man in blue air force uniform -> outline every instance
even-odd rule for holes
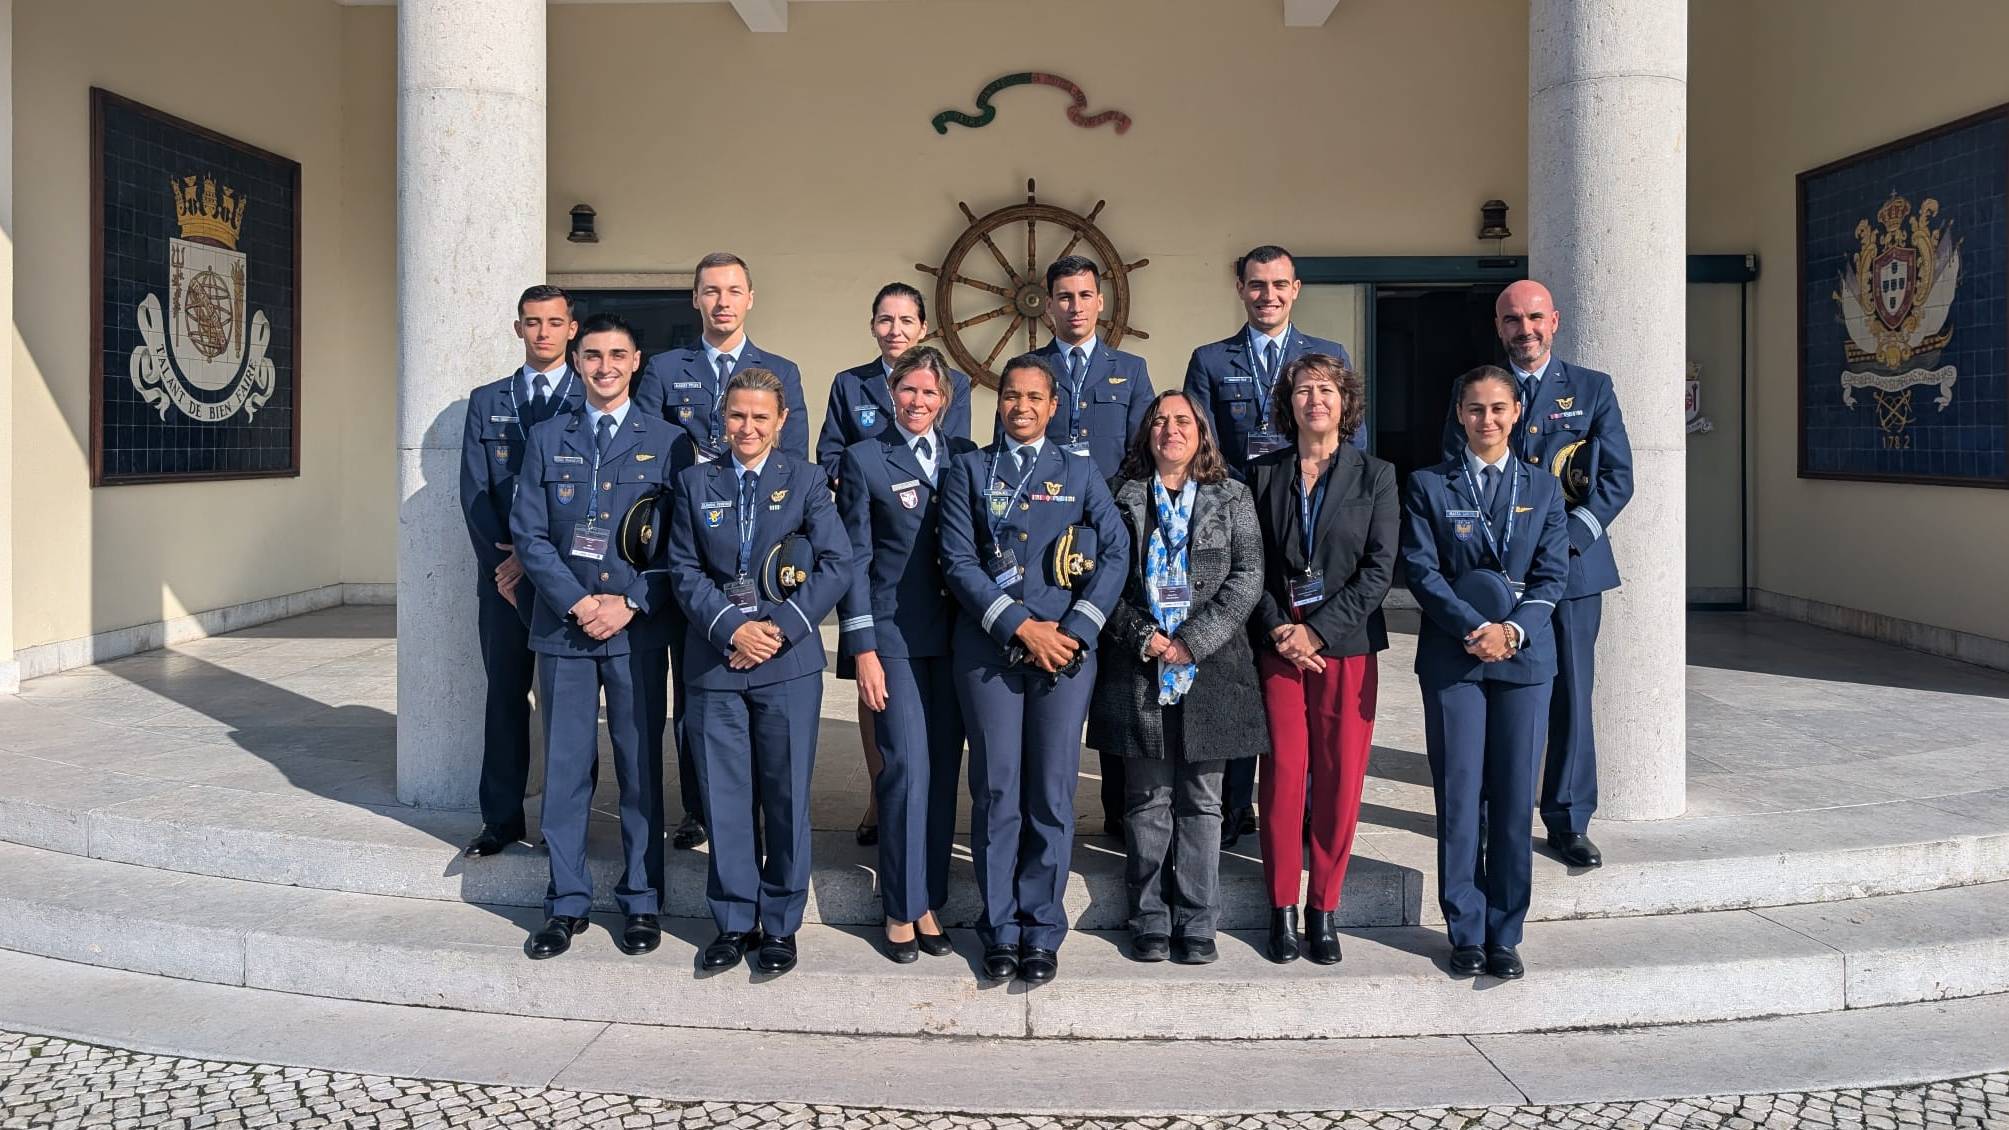
[[[652,357],[636,382],[634,400],[642,412],[669,420],[679,431],[673,469],[721,459],[725,453],[723,402],[726,383],[733,374],[752,368],[767,370],[781,379],[789,419],[777,443],[780,450],[802,461],[809,458],[809,431],[799,368],[789,359],[762,350],[747,337],[746,322],[755,298],[748,265],[737,254],[716,251],[701,258],[694,273],[692,300],[702,319],[702,340],[696,348],[671,349]],[[673,846],[685,850],[702,844],[707,836],[695,769],[686,732],[686,692],[681,627],[671,626],[673,678],[672,728],[678,750],[679,792],[685,815],[674,833]]]
[[[1557,661],[1539,803],[1549,847],[1571,868],[1601,867],[1601,854],[1586,833],[1597,802],[1595,739],[1592,712],[1596,644],[1601,619],[1602,593],[1621,584],[1607,530],[1633,494],[1631,450],[1610,375],[1554,357],[1550,349],[1561,320],[1549,290],[1537,281],[1525,280],[1510,285],[1496,301],[1496,327],[1519,385],[1523,412],[1511,443],[1517,462],[1548,474],[1562,450],[1579,441],[1596,440],[1598,470],[1585,499],[1568,507],[1569,572],[1566,590],[1553,615]],[[1454,417],[1446,426],[1444,450],[1448,459],[1464,451],[1463,433]]]
[[[565,363],[565,350],[578,328],[566,292],[556,287],[536,284],[520,295],[514,329],[524,346],[525,364],[498,380],[478,387],[470,394],[463,439],[460,502],[479,567],[477,579],[481,658],[486,676],[483,760],[478,794],[483,826],[463,852],[470,858],[495,854],[526,835],[523,805],[529,766],[529,695],[535,667],[528,632],[536,597],[509,530],[509,517],[530,429],[543,420],[575,411],[584,400],[580,383]]]
[[[545,923],[527,944],[532,959],[561,954],[586,926],[594,887],[585,852],[598,746],[598,712],[603,692],[619,797],[622,860],[614,896],[626,919],[616,943],[625,953],[643,954],[657,947],[663,882],[661,763],[671,591],[660,540],[642,566],[625,561],[618,544],[622,519],[633,505],[663,491],[675,432],[669,425],[636,409],[628,394],[639,353],[633,332],[619,317],[602,313],[583,324],[577,354],[586,400],[581,410],[532,427],[523,483],[511,512],[511,529],[538,597],[531,624],[531,646],[538,652],[546,747],[542,824],[550,860]]]

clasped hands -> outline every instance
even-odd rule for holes
[[[1050,674],[1056,674],[1068,665],[1082,646],[1081,641],[1060,629],[1056,622],[1029,619],[1018,628],[1015,634],[1036,666]]]
[[[599,641],[607,640],[629,625],[635,612],[628,607],[623,596],[618,594],[600,594],[582,597],[569,611],[569,615],[590,638]]]
[[[1513,658],[1516,653],[1515,634],[1505,623],[1489,623],[1476,630],[1464,640],[1465,651],[1483,662],[1491,663]]]
[[[742,624],[731,636],[732,650],[728,658],[729,669],[748,670],[774,657],[785,644],[786,639],[781,630],[768,620],[753,620]]]
[[[1322,673],[1325,669],[1325,660],[1319,653],[1326,644],[1321,636],[1308,625],[1300,623],[1278,625],[1270,631],[1270,639],[1278,654],[1300,670],[1313,673]]]
[[[1155,629],[1145,647],[1145,657],[1176,665],[1195,664],[1195,659],[1187,646],[1181,641],[1168,637]]]

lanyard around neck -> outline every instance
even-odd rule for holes
[[[1482,532],[1488,547],[1503,572],[1507,569],[1504,547],[1510,547],[1515,529],[1521,478],[1517,468],[1510,459],[1507,468],[1501,472],[1511,478],[1508,513],[1503,537],[1496,538],[1489,512],[1478,490],[1477,475],[1467,473],[1467,492],[1478,514]]]

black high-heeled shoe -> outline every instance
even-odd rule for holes
[[[934,957],[947,956],[954,952],[953,944],[945,932],[931,933],[923,931],[917,921],[915,925],[917,942],[922,952]]]
[[[886,946],[885,951],[890,960],[898,964],[909,964],[919,960],[918,929],[915,936],[903,941],[894,940],[890,936],[885,939]]]

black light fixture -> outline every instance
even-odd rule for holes
[[[1509,207],[1505,200],[1491,199],[1481,204],[1482,224],[1478,237],[1483,240],[1496,240],[1496,254],[1498,250],[1497,243],[1511,237],[1512,233],[1507,224],[1507,214]]]
[[[595,243],[600,241],[595,229],[596,211],[586,203],[576,204],[570,211],[571,229],[567,236],[568,241],[576,243]]]

